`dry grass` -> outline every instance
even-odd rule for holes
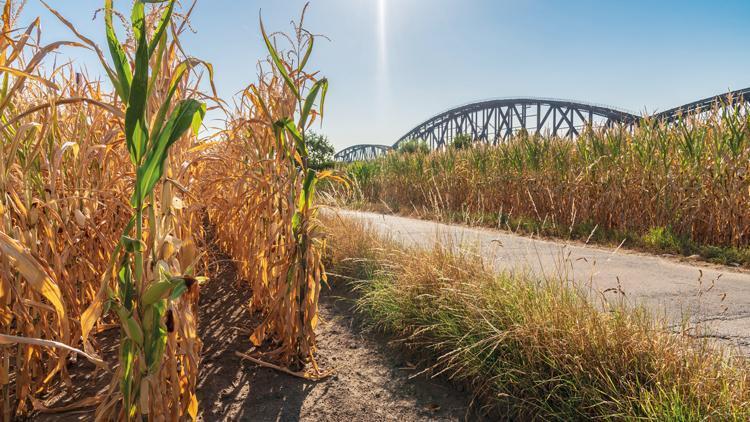
[[[443,374],[471,386],[489,411],[508,419],[578,420],[591,419],[707,420],[746,420],[750,415],[750,388],[746,361],[702,339],[672,333],[666,326],[643,309],[626,307],[620,303],[605,305],[604,311],[590,303],[587,293],[563,282],[564,277],[540,280],[518,273],[491,274],[476,255],[444,247],[428,250],[407,248],[377,236],[359,223],[347,220],[333,219],[326,222],[330,231],[330,266],[332,271],[355,279],[353,286],[359,293],[358,308],[374,326],[403,341],[408,347],[425,353],[433,374]]]

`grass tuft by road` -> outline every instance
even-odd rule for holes
[[[425,356],[425,366],[435,374],[442,374],[471,387],[486,410],[505,418],[566,420],[596,418],[675,420],[747,420],[750,416],[750,389],[746,362],[706,339],[674,333],[645,309],[627,306],[621,302],[605,304],[603,308],[592,303],[588,293],[556,277],[541,279],[519,273],[493,274],[475,253],[459,252],[449,246],[437,246],[430,250],[408,248],[375,234],[360,223],[334,216],[327,221],[330,233],[328,258],[333,272],[354,280],[351,285],[358,293],[357,306],[372,325]]]

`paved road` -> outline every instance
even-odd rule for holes
[[[514,235],[503,231],[444,224],[415,219],[372,213],[343,210],[336,210],[340,215],[366,221],[379,232],[390,235],[393,239],[408,245],[420,245],[428,247],[436,242],[475,249],[498,270],[527,270],[541,276],[554,276],[562,274],[599,292],[620,288],[629,302],[642,304],[666,316],[676,323],[689,316],[692,321],[700,321],[702,326],[708,329],[712,336],[740,347],[746,353],[750,355],[750,273],[706,264],[680,262],[674,258],[646,255],[612,248],[608,249],[577,243],[552,242]],[[604,294],[613,299],[618,293],[611,291]]]

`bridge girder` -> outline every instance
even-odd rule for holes
[[[473,140],[479,140],[493,144],[510,137],[521,130],[526,130],[529,134],[546,133],[556,136],[575,137],[587,126],[609,126],[615,124],[633,124],[640,118],[634,114],[609,107],[563,100],[536,98],[516,98],[484,101],[453,108],[437,115],[420,124],[403,136],[393,145],[396,149],[402,142],[413,139],[421,139],[428,143],[431,149],[437,149],[446,146],[455,136],[463,134],[471,136]]]
[[[461,106],[440,113],[421,123],[401,137],[392,147],[370,144],[356,145],[346,148],[335,155],[335,160],[347,162],[373,159],[399,146],[403,142],[416,139],[424,140],[432,150],[446,147],[454,137],[464,134],[469,135],[473,140],[494,144],[506,140],[523,129],[530,134],[540,134],[572,138],[577,137],[586,127],[607,128],[617,125],[631,126],[641,121],[643,117],[626,111],[607,106],[565,100],[542,98],[510,98],[482,101]],[[681,116],[699,114],[730,103],[736,106],[747,106],[750,102],[750,87],[717,96],[710,97],[654,114],[650,119],[671,123],[678,120]]]
[[[385,154],[392,149],[392,147],[383,145],[371,144],[361,144],[352,146],[340,151],[334,155],[334,160],[342,162],[365,161],[374,159]]]
[[[717,107],[722,107],[728,104],[740,107],[747,106],[750,102],[750,88],[746,88],[740,90],[732,91],[726,94],[706,98],[657,113],[651,118],[658,121],[674,122],[683,116],[699,114],[710,111]]]

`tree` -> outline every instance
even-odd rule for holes
[[[416,153],[425,154],[429,153],[429,146],[424,140],[416,139],[409,139],[411,140],[406,140],[400,143],[397,149],[401,153]]]
[[[466,134],[459,134],[453,138],[451,142],[451,146],[455,149],[459,150],[463,149],[467,149],[471,147],[473,141],[470,135]]]
[[[310,131],[305,134],[305,140],[308,151],[308,167],[316,170],[320,170],[332,167],[333,165],[333,157],[335,150],[333,146],[325,135],[320,134]]]

